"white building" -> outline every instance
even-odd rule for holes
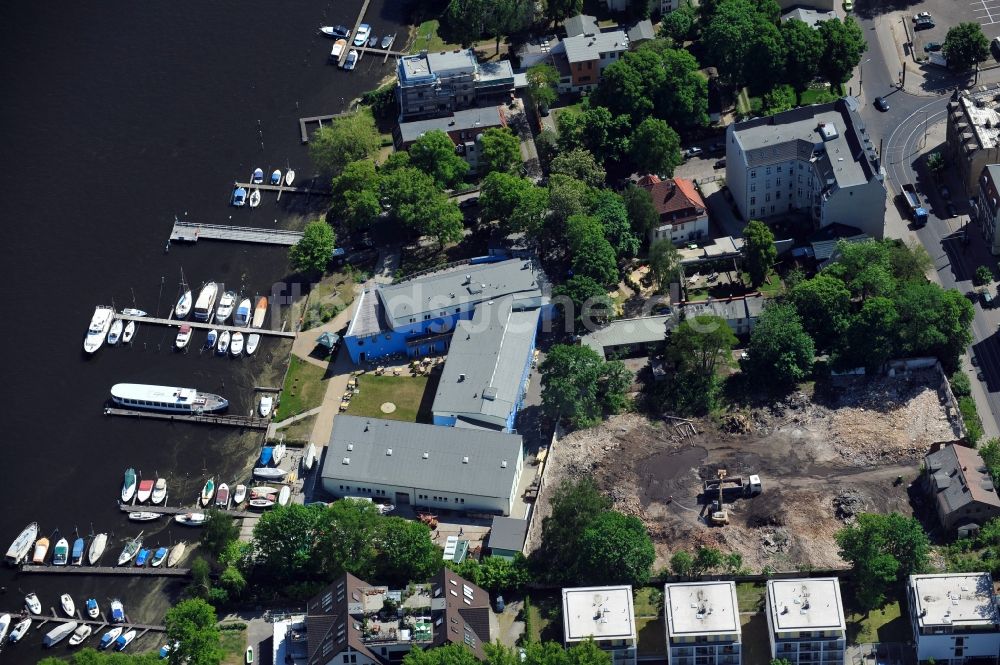
[[[986,659],[995,663],[1000,655],[1000,613],[991,575],[984,573],[911,575],[907,587],[909,597],[910,617],[919,662],[933,659],[938,663],[957,665],[978,659]]]
[[[786,659],[794,665],[809,663],[819,665],[844,665],[846,626],[838,578],[816,578],[809,579],[771,580],[767,582],[766,609],[772,658]]]
[[[610,653],[613,665],[635,665],[637,638],[633,601],[632,587],[628,585],[617,586],[574,588],[563,589],[563,614],[565,647],[592,638],[598,647]]]
[[[735,583],[731,581],[704,582],[666,584],[664,591],[668,665],[741,665],[741,628]]]
[[[828,104],[807,106],[770,116],[732,124],[727,128],[726,151],[726,182],[744,220],[763,219],[796,213],[807,215],[816,229],[839,223],[859,228],[873,238],[882,239],[886,204],[886,188],[875,146],[858,113],[857,100],[847,97]]]

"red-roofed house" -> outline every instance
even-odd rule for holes
[[[660,218],[660,223],[649,231],[649,243],[662,239],[669,239],[675,244],[681,244],[708,237],[709,232],[707,208],[702,198],[691,181],[676,177],[662,181],[658,176],[650,174],[639,179],[637,185],[649,191]]]

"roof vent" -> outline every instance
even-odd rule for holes
[[[423,451],[422,458],[425,459],[429,459],[429,453],[425,451],[424,453]]]
[[[458,379],[459,382],[461,382],[465,380],[466,376],[464,373],[460,373]]]
[[[471,274],[466,274],[465,277],[465,282],[464,280],[463,284],[470,284],[472,279]]]
[[[348,457],[344,457],[342,460],[342,464],[345,465],[349,465],[350,463],[350,458]]]
[[[347,446],[347,450],[349,451],[353,451],[354,445],[353,443],[348,443]]]
[[[469,462],[469,457],[467,456],[463,456],[462,461],[463,464],[468,464]]]
[[[501,468],[507,468],[508,462],[507,464],[507,460],[502,460],[501,463]]]
[[[386,456],[392,456],[393,450],[392,452],[392,448],[388,448],[386,451]]]
[[[831,123],[824,123],[819,123],[818,130],[824,141],[828,141],[838,137],[838,132],[835,126]]]

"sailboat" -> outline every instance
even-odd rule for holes
[[[257,333],[252,333],[247,336],[245,350],[248,355],[253,355],[257,348],[259,344],[261,335]]]
[[[61,606],[63,610],[67,615],[71,617],[75,616],[76,611],[75,604],[72,598],[69,594],[63,593],[60,598]]]
[[[16,643],[26,635],[32,624],[32,620],[29,616],[16,623],[9,637],[9,642]]]
[[[136,327],[135,321],[130,320],[125,326],[122,335],[121,339],[122,343],[126,344],[130,343],[135,333]]]
[[[186,550],[186,542],[182,541],[174,545],[170,552],[167,561],[167,567],[175,567],[182,559]]]
[[[286,186],[292,186],[295,178],[295,171],[290,168],[287,168],[285,176],[285,182]]]
[[[175,306],[174,311],[176,318],[181,319],[186,318],[193,304],[192,292],[186,283],[184,277],[183,270],[181,270],[181,294]]]
[[[88,550],[87,560],[90,565],[95,565],[102,555],[106,547],[107,541],[107,533],[100,533],[94,537]]]
[[[224,330],[220,335],[217,343],[216,352],[219,355],[225,355],[228,351],[230,345],[231,335],[230,331]]]
[[[140,532],[133,540],[128,541],[119,557],[118,562],[119,566],[125,565],[133,559],[141,548],[143,540],[143,532]]]
[[[124,325],[121,319],[115,319],[111,326],[107,336],[107,341],[109,345],[116,345],[120,340],[123,330]]]
[[[254,188],[251,193],[248,200],[251,208],[255,208],[259,206],[261,199],[261,194],[259,189]]]

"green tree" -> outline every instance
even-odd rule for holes
[[[589,524],[580,537],[579,544],[581,564],[580,568],[581,582],[585,584],[615,584],[626,583],[640,586],[649,582],[652,565],[656,557],[654,546],[645,526],[639,518],[608,510]]]
[[[851,319],[846,334],[836,346],[834,357],[836,365],[844,370],[862,366],[871,371],[877,371],[891,358],[896,354],[899,347],[897,336],[899,316],[894,302],[888,298],[876,296],[864,301],[860,311]]]
[[[558,143],[561,150],[566,151],[582,147],[590,151],[599,162],[605,162],[609,160],[619,160],[626,150],[632,124],[629,116],[624,114],[614,115],[607,107],[597,106],[581,112],[564,112],[559,115],[557,122],[559,133]]]
[[[378,552],[376,574],[379,579],[391,584],[403,585],[412,580],[428,579],[440,569],[443,564],[440,548],[435,545],[431,539],[430,529],[425,524],[393,516],[382,518],[376,538]]]
[[[646,44],[636,50],[624,53],[619,59],[606,67],[602,73],[592,101],[595,106],[606,108],[609,113],[608,117],[626,115],[636,124],[646,117],[651,115],[654,107],[654,96],[663,84],[666,77],[661,56]]]
[[[540,549],[533,555],[533,561],[543,570],[545,578],[554,583],[561,583],[576,579],[579,562],[577,543],[582,533],[602,514],[610,510],[612,502],[601,493],[591,477],[585,475],[572,478],[565,478],[555,488],[550,502],[551,513],[543,518]],[[553,348],[570,349],[586,348],[562,346]]]
[[[927,273],[933,269],[933,261],[925,248],[918,241],[908,245],[901,242],[894,242],[888,245],[888,261],[890,270],[894,277],[902,282],[909,281],[922,281],[927,279]]]
[[[525,232],[536,238],[543,225],[548,206],[548,190],[522,177],[502,172],[493,172],[486,176],[481,184],[479,201],[484,220],[498,220],[502,229],[508,233]]]
[[[822,272],[812,279],[801,282],[790,291],[790,298],[802,320],[803,327],[815,342],[817,347],[823,349],[830,349],[841,339],[851,323],[851,293],[841,281]]]
[[[793,109],[797,104],[797,96],[795,90],[789,85],[778,85],[765,94],[763,100],[763,107],[766,115],[773,115]]]
[[[430,175],[438,186],[442,188],[450,188],[462,183],[469,170],[469,164],[455,152],[455,145],[447,133],[439,129],[434,129],[426,132],[415,141],[408,150],[411,164]]]
[[[331,579],[344,572],[348,572],[362,579],[369,579],[375,576],[377,552],[376,544],[382,517],[376,505],[371,502],[343,499],[334,502],[326,509],[321,511],[317,519],[317,536],[315,544],[315,554],[319,559],[318,566],[326,579]]]
[[[817,76],[819,72],[820,62],[823,56],[825,43],[821,33],[803,21],[796,19],[781,22],[780,30],[787,54],[786,67],[786,77],[788,81],[796,91],[804,91]]]
[[[608,363],[591,348],[577,345],[554,345],[541,365],[542,379],[542,409],[548,416],[564,420],[576,428],[588,427],[599,421],[606,405],[620,403],[621,396],[618,391],[624,392],[621,384],[620,363]]]
[[[618,271],[615,251],[606,237],[604,229],[599,220],[594,217],[583,215],[574,215],[567,220],[567,238],[572,260],[573,273],[590,277],[602,285],[609,286],[616,283],[618,279]]]
[[[599,389],[598,393],[602,406],[606,414],[615,414],[620,413],[626,409],[629,403],[627,393],[633,382],[633,375],[623,362],[615,360],[605,362],[599,382]]]
[[[637,256],[642,240],[634,234],[630,222],[627,208],[622,197],[612,190],[601,189],[596,191],[594,201],[591,207],[591,214],[598,219],[604,230],[605,235],[612,246],[619,259]]]
[[[651,229],[657,226],[659,222],[659,215],[648,190],[630,184],[624,191],[622,196],[626,206],[629,219],[634,233],[641,239],[646,237]]]
[[[511,559],[499,556],[493,556],[485,557],[481,562],[469,557],[458,565],[449,564],[461,576],[493,594],[520,591],[531,579],[531,575],[526,558],[519,552]]]
[[[331,207],[343,219],[351,229],[358,230],[367,228],[373,219],[379,215],[381,211],[379,192],[379,175],[376,171],[374,161],[366,159],[348,163],[337,177],[333,178]]]
[[[464,219],[456,204],[447,198],[437,187],[432,177],[420,170],[411,166],[405,166],[393,170],[381,178],[382,194],[388,199],[391,211],[399,221],[421,234],[433,237],[442,245],[460,240],[462,236]]]
[[[825,268],[823,272],[842,280],[852,293],[852,297],[864,299],[870,296],[890,294],[896,289],[897,281],[893,273],[893,262],[890,251],[891,242],[868,241],[864,242],[848,242],[840,240],[834,255],[836,260]]]
[[[583,148],[576,148],[567,152],[562,153],[552,159],[550,166],[550,174],[562,174],[581,181],[592,187],[600,187],[604,185],[606,176],[605,170],[595,159],[592,153]]]
[[[694,559],[691,554],[683,550],[679,550],[672,555],[670,561],[670,569],[674,574],[682,577],[686,577],[691,575],[694,569]]]
[[[309,155],[318,170],[328,176],[336,176],[348,163],[372,157],[381,146],[381,138],[372,115],[369,111],[360,111],[333,119],[330,123],[322,126],[315,131],[309,143]]]
[[[557,86],[560,78],[557,70],[552,66],[546,63],[539,63],[529,68],[526,74],[530,95],[535,104],[543,108],[548,108],[558,97]]]
[[[555,287],[552,292],[555,302],[560,304],[563,316],[575,322],[575,329],[580,332],[593,329],[593,325],[606,322],[613,312],[613,304],[606,289],[591,278],[583,275],[575,275],[562,284]]]
[[[208,562],[202,557],[198,557],[192,562],[191,569],[191,583],[188,588],[188,592],[195,597],[204,597],[208,596],[211,589],[211,568]]]
[[[718,68],[721,76],[732,83],[739,84],[744,83],[759,91],[768,90],[782,80],[785,58],[785,47],[775,21],[752,0],[720,0],[715,6],[710,18],[702,32],[702,39],[706,49],[708,60]]]
[[[694,559],[694,573],[699,576],[723,566],[724,562],[724,557],[720,550],[711,547],[699,546],[696,549]]]
[[[549,21],[558,24],[570,17],[581,13],[583,8],[583,0],[545,0],[545,15]]]
[[[941,51],[947,60],[949,68],[963,73],[989,58],[989,41],[978,22],[964,22],[949,28]]]
[[[662,85],[655,92],[654,98],[656,115],[672,126],[681,127],[703,126],[709,124],[708,109],[708,80],[700,70],[701,66],[689,51],[682,49],[665,49],[660,54],[665,75]]]
[[[486,25],[488,10],[488,4],[486,0],[451,0],[440,18],[439,34],[448,41],[460,44],[465,47],[470,46],[482,36]]]
[[[317,571],[318,563],[314,558],[314,548],[315,536],[322,510],[318,507],[306,507],[295,503],[282,507],[277,507],[261,516],[253,530],[253,537],[257,577],[281,582],[312,578]]]
[[[416,647],[411,650],[403,657],[402,665],[482,665],[473,653],[465,644],[457,643],[448,643],[443,646],[427,649]]]
[[[751,220],[743,230],[744,240],[743,257],[744,267],[748,274],[752,286],[756,288],[763,284],[770,272],[776,260],[777,251],[774,245],[774,237],[769,227],[761,221]]]
[[[678,250],[669,239],[660,239],[651,244],[648,258],[650,270],[659,291],[661,291],[679,276],[680,259]]]
[[[901,353],[908,356],[936,356],[949,372],[958,366],[958,358],[972,341],[971,326],[974,315],[974,308],[971,302],[955,289],[945,290],[933,283],[912,281],[905,284],[899,289],[894,298],[899,315],[898,332]]]
[[[509,128],[491,127],[484,132],[478,138],[480,154],[487,172],[513,172],[521,163],[520,140]]]
[[[227,593],[228,597],[232,599],[239,598],[245,589],[247,584],[245,577],[237,567],[233,566],[227,566],[223,571],[219,577],[219,584]]]
[[[632,136],[631,142],[632,146],[631,155],[640,171],[669,177],[673,175],[674,169],[681,163],[680,140],[676,132],[663,121],[655,118],[647,118],[639,124]]]
[[[559,154],[559,145],[557,133],[551,129],[545,127],[535,138],[535,145],[541,166],[546,170],[550,167],[551,161]]]
[[[302,238],[289,249],[289,261],[294,270],[305,273],[322,273],[330,262],[335,245],[335,234],[331,226],[323,220],[317,220],[307,224]]]
[[[200,544],[213,556],[217,558],[225,551],[230,542],[237,540],[240,534],[240,530],[228,513],[214,509],[208,511],[205,522],[202,528],[199,540]]]
[[[849,16],[842,22],[837,18],[820,22],[817,29],[824,41],[824,52],[820,64],[820,73],[832,84],[843,84],[849,79],[855,67],[857,67],[867,46],[861,27],[852,17]]]
[[[680,45],[691,36],[697,17],[697,12],[691,2],[685,1],[676,9],[665,15],[662,19],[659,28],[658,37],[669,39]]]
[[[534,18],[534,5],[526,0],[491,0],[488,5],[489,9],[486,22],[486,33],[494,37],[496,41],[496,54],[500,56],[500,45],[503,36],[522,31],[529,28]]]
[[[805,331],[798,314],[792,304],[768,304],[759,317],[750,338],[748,349],[748,358],[743,361],[744,369],[753,377],[760,377],[762,386],[790,387],[807,376],[813,367],[815,349],[813,341]]]
[[[980,286],[991,283],[993,279],[993,274],[989,266],[981,265],[977,267],[973,277],[973,283],[978,286]]]
[[[548,189],[549,213],[545,221],[544,228],[539,231],[545,243],[565,247],[566,227],[567,221],[570,217],[584,213],[586,205],[591,195],[591,189],[583,182],[562,174],[554,174],[549,178]]]
[[[166,612],[165,622],[167,642],[175,645],[170,652],[168,658],[169,665],[219,665],[224,655],[221,645],[215,609],[202,599],[191,599],[182,601]]]
[[[946,163],[944,157],[941,152],[934,152],[927,155],[925,163],[929,171],[936,176],[940,176],[946,168]]]
[[[442,249],[448,244],[458,243],[462,240],[464,233],[464,217],[457,203],[440,193],[430,201],[428,207],[422,209],[418,217],[415,221],[425,234],[436,239]]]
[[[710,315],[699,315],[685,320],[669,334],[666,357],[674,363],[676,370],[670,381],[665,383],[661,393],[665,402],[681,413],[700,415],[716,408],[721,383],[716,371],[719,366],[727,366],[731,359],[731,350],[737,343],[737,339],[724,319]]]

